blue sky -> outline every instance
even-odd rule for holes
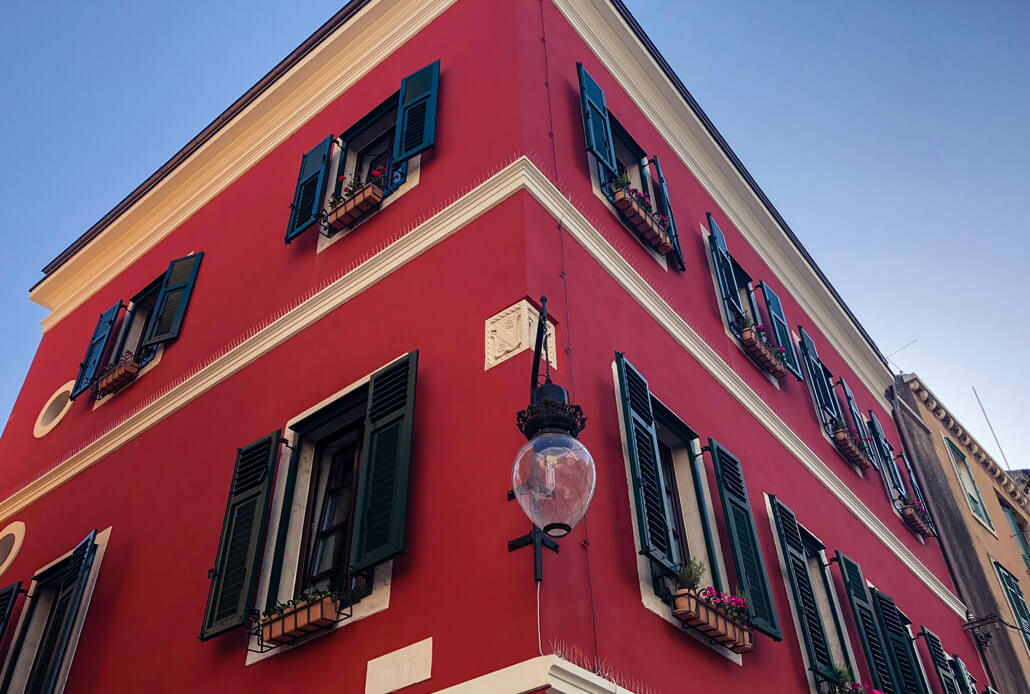
[[[998,453],[970,388],[976,385],[1013,467],[1030,467],[1030,429],[1022,420],[1028,376],[1020,355],[1030,347],[1030,335],[1020,299],[1029,273],[1030,139],[1026,125],[1030,102],[1030,43],[1025,40],[1030,4],[1021,1],[796,2],[627,0],[632,11],[887,355],[916,339],[891,358],[900,369],[918,372],[988,450]],[[341,6],[339,1],[208,3],[98,2],[19,3],[8,7],[0,31],[0,90],[5,96],[0,122],[5,155],[0,166],[0,193],[7,243],[0,260],[0,288],[6,337],[0,344],[0,420],[5,422],[37,346],[45,310],[27,301],[27,289],[42,276],[38,270],[125,196]]]

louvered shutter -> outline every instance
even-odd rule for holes
[[[435,126],[437,113],[440,61],[438,60],[404,78],[401,83],[394,143],[393,162],[398,163],[435,146]]]
[[[122,304],[120,301],[100,315],[93,335],[88,345],[86,354],[82,362],[70,397],[73,399],[89,388],[95,376],[100,363],[107,350],[108,343],[112,335],[112,329]]]
[[[959,694],[959,688],[941,641],[937,635],[923,626],[922,633],[933,663],[944,694]]]
[[[156,301],[155,308],[148,321],[143,346],[150,346],[176,339],[179,335],[186,310],[190,300],[203,255],[203,252],[173,260],[165,274]]]
[[[796,517],[788,507],[772,496],[772,505],[780,542],[787,570],[787,576],[798,614],[799,625],[810,668],[818,677],[831,682],[837,681],[836,666],[831,653],[808,569],[808,561]]]
[[[882,426],[874,413],[869,409],[869,427],[872,439],[882,461],[883,469],[887,474],[889,482],[902,497],[907,498],[907,491],[895,459],[892,447],[885,436]]]
[[[1026,642],[1030,647],[1030,612],[1017,578],[995,561],[995,566],[1006,593],[1016,621],[1016,625],[1021,631]]]
[[[60,577],[53,577],[57,583],[54,598],[36,650],[24,691],[28,693],[53,692],[63,664],[88,580],[96,548],[95,542],[97,531],[93,530],[73,551],[70,556],[61,563]]]
[[[734,557],[739,586],[747,595],[752,626],[778,641],[783,639],[781,633],[752,510],[745,484],[740,461],[710,438],[709,447],[716,475],[732,552]]]
[[[721,296],[729,326],[734,334],[738,334],[742,328],[744,315],[744,311],[734,273],[732,258],[730,254],[723,234],[711,214],[707,212],[707,217],[710,231],[709,240]]]
[[[903,450],[900,454],[902,462],[907,474],[916,500],[920,502],[926,511],[926,519],[932,531],[936,534],[935,527],[929,514],[929,508],[927,504],[919,482],[916,477],[911,464]]]
[[[960,694],[976,694],[976,681],[969,672],[963,661],[957,656],[953,656],[950,662],[951,668],[959,688]]]
[[[927,686],[917,661],[911,637],[906,627],[908,622],[903,616],[890,596],[873,589],[871,595],[884,638],[888,656],[895,674],[895,681],[904,694],[926,694]]]
[[[303,156],[285,238],[287,244],[318,222],[322,212],[327,185],[328,171],[330,164],[334,137],[330,134],[325,140]]]
[[[676,569],[669,526],[673,517],[664,493],[665,483],[657,445],[657,436],[648,383],[621,353],[616,352],[616,358],[628,455],[633,486],[641,553],[674,574]]]
[[[585,69],[581,63],[577,63],[577,69],[587,149],[608,172],[614,175],[617,169],[612,132],[604,92]]]
[[[268,501],[281,435],[278,430],[237,451],[223,524],[218,547],[215,566],[210,572],[211,582],[200,638],[203,641],[246,623],[252,603],[261,543],[267,521]]]
[[[875,687],[881,689],[887,694],[900,694],[894,685],[887,654],[884,645],[884,640],[867,591],[865,580],[860,567],[856,562],[838,551],[836,556],[858,632],[869,667],[871,679]]]
[[[852,391],[842,376],[841,376],[839,383],[844,394],[847,408],[853,425],[861,440],[862,448],[866,455],[873,463],[875,468],[875,458],[870,452],[870,437],[865,422]]]
[[[0,589],[0,642],[2,642],[15,605],[18,593],[21,588],[21,583],[20,581]]]
[[[414,420],[418,354],[417,349],[374,374],[369,385],[368,403],[358,475],[358,492],[350,558],[350,571],[358,572],[386,561],[403,552]]]
[[[685,266],[680,241],[677,231],[668,186],[659,163],[658,156],[654,154],[652,158],[658,183],[658,189],[661,213],[669,219],[666,232],[670,237],[673,247],[671,253],[674,265],[679,271],[685,271]]]
[[[763,280],[760,284],[765,301],[766,308],[774,337],[777,345],[784,349],[783,357],[785,366],[799,379],[803,378],[797,354],[779,297],[771,289]]]
[[[827,371],[819,358],[815,343],[803,328],[799,326],[800,341],[802,360],[806,366],[811,390],[824,427],[830,429],[834,419],[839,416],[839,409],[832,391],[831,382],[827,376]]]

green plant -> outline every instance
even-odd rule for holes
[[[304,590],[301,594],[294,599],[278,603],[269,610],[264,612],[264,617],[270,617],[282,614],[288,610],[305,604],[310,602],[314,602],[325,597],[332,597],[337,599],[341,596],[335,591],[310,588]]]
[[[847,424],[843,418],[834,418],[830,423],[831,429],[835,432],[847,429]]]
[[[705,562],[691,558],[679,567],[678,576],[680,586],[684,588],[695,589],[705,574],[707,569]]]
[[[630,185],[630,180],[628,172],[624,170],[620,174],[619,176],[612,181],[612,189],[615,190],[626,188]]]

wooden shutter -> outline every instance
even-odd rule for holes
[[[236,457],[214,568],[209,572],[211,583],[200,638],[204,641],[246,623],[250,613],[262,539],[267,519],[268,501],[282,431],[276,431],[238,450]]]
[[[417,349],[371,376],[358,477],[358,493],[350,556],[350,571],[358,572],[386,561],[403,552],[415,406],[418,354]]]
[[[870,437],[865,422],[852,391],[842,376],[838,381],[845,397],[846,405],[854,427],[860,437],[862,449],[867,457],[873,464],[876,468],[875,458],[870,451]]]
[[[611,125],[604,92],[584,68],[582,64],[577,62],[577,69],[587,149],[594,157],[610,174],[616,175],[617,167]]]
[[[894,685],[893,678],[879,625],[875,616],[860,566],[854,561],[838,551],[836,557],[859,635],[870,671],[870,676],[875,688],[879,688],[887,694],[900,694]]]
[[[808,569],[808,560],[796,518],[793,512],[773,496],[772,505],[781,547],[787,570],[787,577],[797,610],[800,629],[810,668],[818,677],[831,682],[837,681],[836,668],[826,635],[824,624],[818,605]]]
[[[628,456],[634,493],[641,553],[674,574],[676,570],[670,525],[672,517],[664,492],[665,482],[659,457],[657,435],[648,384],[640,372],[634,368],[622,353],[616,351],[616,356]]]
[[[93,335],[88,345],[86,354],[82,362],[70,397],[73,399],[90,387],[101,361],[107,350],[108,343],[112,335],[112,329],[122,305],[120,301],[100,315]]]
[[[734,557],[739,587],[746,593],[753,627],[777,640],[783,640],[779,624],[752,510],[745,484],[740,461],[709,437],[709,447],[716,475],[732,552]]]
[[[899,687],[899,691],[908,694],[926,694],[927,686],[917,661],[911,637],[906,627],[909,622],[903,616],[890,596],[873,589],[871,593],[873,602],[885,641],[887,653],[895,674],[895,681]]]
[[[97,533],[95,529],[84,539],[60,565],[60,574],[53,577],[56,590],[34,657],[24,692],[50,692],[54,690],[69,644],[77,616],[82,603],[96,548],[95,540]]]
[[[711,214],[707,212],[707,217],[710,230],[709,241],[722,300],[729,326],[735,335],[741,331],[744,313],[733,268],[733,262],[723,234]]]
[[[938,636],[923,626],[922,633],[932,660],[944,694],[959,694],[959,688],[941,641]]]
[[[438,60],[404,78],[401,83],[394,142],[393,161],[398,163],[435,146],[435,127],[437,112],[440,61]]]
[[[776,344],[785,350],[783,355],[785,365],[799,380],[803,378],[797,354],[779,297],[769,287],[763,280],[760,285],[765,301],[767,312]]]
[[[808,372],[810,387],[824,428],[831,428],[833,420],[839,416],[839,409],[832,390],[831,382],[827,375],[828,371],[824,367],[818,355],[815,343],[803,328],[799,326],[800,341],[802,360],[805,364]]]
[[[660,202],[660,211],[669,219],[666,233],[670,236],[673,246],[671,253],[674,267],[680,271],[684,271],[685,269],[681,246],[676,227],[668,186],[659,163],[658,156],[654,154],[652,158],[658,183],[658,198]]]
[[[889,482],[893,487],[903,498],[907,498],[907,492],[893,453],[893,448],[887,440],[879,420],[873,412],[869,409],[869,427],[873,444],[878,452],[883,464],[883,469],[887,474]]]
[[[177,338],[190,300],[203,255],[203,252],[173,260],[165,274],[156,301],[155,308],[149,318],[146,330],[146,337],[142,346],[150,346],[169,341]]]
[[[963,694],[976,694],[976,681],[969,672],[963,661],[957,656],[953,656],[950,662],[951,668],[960,691]]]
[[[330,162],[334,137],[330,135],[313,149],[303,156],[285,238],[287,244],[314,224],[319,222],[324,203]]]
[[[0,589],[0,643],[2,641],[16,602],[17,596],[21,588],[21,582],[19,581]]]
[[[1022,632],[1025,640],[1030,647],[1030,609],[1027,604],[1017,579],[996,561],[995,566],[1006,593],[1016,621],[1016,625]]]
[[[931,529],[936,534],[935,527],[930,516],[929,509],[922,491],[921,486],[914,473],[911,463],[903,451],[899,454],[905,469],[916,500],[921,503],[926,512],[926,516],[927,522]]]

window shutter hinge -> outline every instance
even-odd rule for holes
[[[217,574],[215,568],[210,568],[207,573],[207,575],[209,579],[213,579]]]

